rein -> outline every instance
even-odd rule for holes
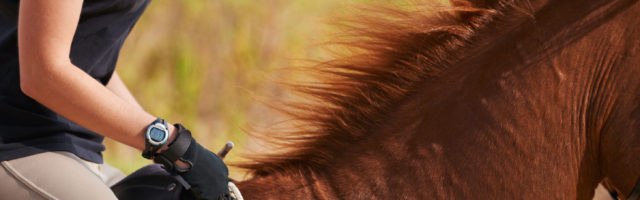
[[[244,200],[242,195],[240,191],[234,183],[232,182],[236,181],[230,178],[228,179],[230,180],[228,184],[231,199],[229,200]],[[220,159],[224,159],[226,156],[234,146],[235,145],[231,142],[227,142],[225,145],[217,154],[220,158]]]

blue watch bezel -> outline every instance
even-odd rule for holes
[[[167,141],[169,137],[169,133],[168,126],[165,120],[156,120],[146,128],[145,136],[146,142],[152,146],[156,147],[164,145]],[[164,133],[164,137],[162,141],[154,141],[151,137],[150,133],[153,128],[159,129],[160,130]]]

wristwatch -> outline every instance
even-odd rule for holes
[[[142,153],[143,158],[152,159],[156,155],[158,150],[166,143],[169,137],[169,132],[167,122],[161,118],[157,118],[157,119],[147,126],[145,133],[145,148]]]

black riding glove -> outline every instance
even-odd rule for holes
[[[171,173],[186,189],[190,189],[198,199],[215,200],[224,200],[229,199],[228,175],[228,171],[227,167],[221,159],[213,153],[199,145],[191,136],[191,132],[179,124],[175,124],[176,128],[179,130],[175,140],[169,145],[167,150],[161,152],[154,156],[154,162],[162,164],[164,169]],[[183,169],[175,165],[175,161],[178,159],[190,165],[191,168]]]
[[[189,161],[192,166],[187,172],[178,172],[191,186],[191,190],[194,192],[195,196],[201,199],[214,200],[220,200],[225,199],[229,192],[228,183],[228,171],[227,167],[220,158],[210,151],[204,148],[192,139],[191,144],[188,149],[182,157],[182,160]]]

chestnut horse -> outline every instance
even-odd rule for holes
[[[337,58],[309,68],[316,81],[305,84],[289,84],[298,92],[309,98],[298,103],[287,103],[280,110],[292,116],[293,128],[257,134],[282,151],[256,157],[242,166],[251,172],[253,178],[236,183],[246,199],[584,199],[591,199],[597,184],[604,179],[622,197],[629,195],[640,174],[640,4],[635,0],[480,0],[468,2],[455,1],[449,4],[418,2],[414,5],[389,4],[375,7],[361,7],[350,17],[333,20],[345,30],[334,44],[342,45]]]

